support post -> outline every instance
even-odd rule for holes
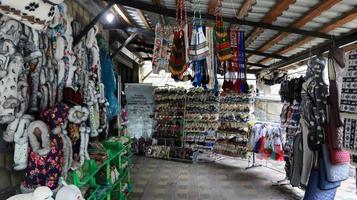
[[[134,39],[137,34],[137,32],[132,33],[127,39],[126,39],[124,43],[120,45],[118,49],[110,55],[111,58],[115,58],[113,57],[119,52],[128,44],[129,44],[132,39]]]

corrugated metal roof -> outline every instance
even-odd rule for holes
[[[319,30],[328,24],[340,18],[347,13],[357,8],[357,0],[342,0],[310,21],[300,28],[311,31],[317,31]],[[272,23],[276,25],[288,27],[310,10],[315,6],[324,1],[319,0],[297,0]],[[254,5],[253,5],[244,19],[247,20],[257,22],[261,22],[265,16],[280,0],[256,0]],[[265,51],[265,53],[273,53],[277,54],[284,48],[293,44],[298,40],[304,37],[303,35],[295,34],[289,34],[289,35]],[[273,30],[265,29],[263,33],[253,41],[250,44],[247,48],[253,50],[257,49],[272,39],[272,38],[280,32]],[[223,15],[227,17],[234,17],[235,11],[239,10],[245,0],[224,0],[222,3],[222,7]],[[357,19],[355,19],[327,33],[338,36],[352,31],[357,29]],[[315,38],[309,42],[285,54],[284,56],[291,56],[295,54],[308,49],[325,41],[327,39]],[[206,14],[210,0],[201,0],[199,8],[193,8],[191,1],[186,0],[186,6],[188,11],[200,9]],[[129,15],[141,28],[145,28],[145,24],[137,14],[135,9],[127,8]],[[153,28],[159,20],[158,15],[150,12],[144,12],[148,22]],[[172,9],[176,9],[176,0],[161,0],[161,4],[167,8]],[[246,36],[252,31],[254,27],[243,25],[239,28],[246,32]],[[258,62],[266,57],[261,56],[255,56],[248,62]],[[175,19],[171,17],[165,17],[166,22],[172,25],[175,23]],[[274,59],[264,64],[271,64],[278,61],[278,59]],[[141,0],[140,1],[152,4],[152,0]]]

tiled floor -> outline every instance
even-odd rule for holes
[[[280,180],[284,178],[284,174],[280,172],[283,168],[283,165],[273,162],[259,161],[267,167],[260,167],[247,170],[243,169],[247,166],[247,161],[226,158],[215,163],[198,163],[194,164],[162,160],[143,157],[134,157],[132,173],[133,191],[130,195],[130,200],[256,200],[260,199],[269,200],[267,199],[276,200],[301,199],[303,195],[303,191],[297,188],[293,188],[290,186],[272,186],[273,182]],[[347,200],[357,200],[354,180],[350,179],[343,183],[337,194],[336,199]]]

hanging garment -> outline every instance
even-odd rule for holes
[[[343,124],[342,120],[340,116],[340,98],[342,90],[342,74],[346,71],[347,67],[345,67],[344,56],[344,50],[338,48],[330,50],[328,63],[329,73],[329,84],[330,82],[329,91],[329,102],[331,106],[329,106],[329,122],[328,127],[329,125],[330,133],[329,138],[331,138],[329,147],[332,149],[341,149],[343,141]]]
[[[290,176],[289,175],[290,184],[295,187],[300,187],[301,181],[301,177],[303,162],[303,146],[302,135],[301,131],[298,131],[294,139],[292,157],[292,162]]]
[[[107,100],[109,104],[107,112],[108,119],[109,121],[119,113],[120,108],[119,106],[118,99],[116,96],[116,87],[117,85],[116,80],[113,69],[113,64],[107,49],[105,45],[104,37],[101,35],[97,35],[97,39],[99,44],[100,50],[101,75],[101,79],[104,85],[103,85],[105,92],[105,96],[106,100],[103,98],[105,102]]]
[[[328,93],[328,81],[324,81],[324,76],[327,75],[327,69],[325,65],[326,64],[324,58],[319,57],[315,57],[310,60],[307,75],[307,81],[303,84],[302,99],[302,103],[301,107],[303,108],[302,112],[302,116],[308,123],[309,130],[308,141],[309,148],[314,151],[320,150],[321,145],[325,142],[326,136],[324,130],[324,124],[326,120],[326,109]],[[308,75],[309,72],[312,75]]]
[[[314,161],[317,157],[316,152],[311,151],[311,150],[308,145],[308,135],[310,134],[309,132],[310,130],[307,122],[303,117],[300,121],[300,123],[302,134],[302,138],[303,144],[302,142],[303,152],[303,158],[301,176],[301,184],[306,186],[308,184],[311,170],[312,170]]]
[[[172,46],[173,39],[172,28],[168,26],[164,26],[159,23],[157,23],[155,29],[155,37],[152,61],[153,70],[153,74],[158,74],[161,70],[165,70],[165,72],[168,72],[168,67],[170,55],[170,50]]]

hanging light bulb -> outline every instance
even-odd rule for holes
[[[106,16],[106,18],[107,22],[111,23],[114,19],[114,15],[112,13],[108,13]]]

